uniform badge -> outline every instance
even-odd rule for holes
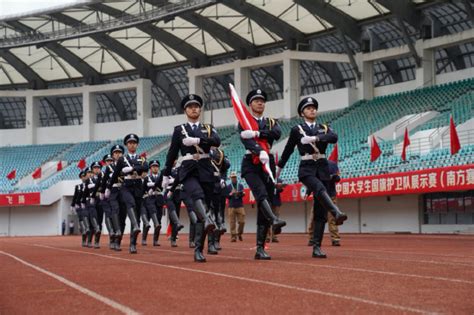
[[[194,99],[194,95],[189,95],[189,99],[192,100]]]

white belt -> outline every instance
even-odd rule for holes
[[[182,158],[183,161],[190,160],[199,160],[211,157],[208,155],[210,154],[201,154],[198,153],[194,154],[187,154],[184,156]]]
[[[326,157],[326,155],[324,154],[314,153],[316,154],[306,154],[302,156],[301,155],[301,160],[316,160],[321,159]]]
[[[112,185],[112,187],[116,187],[117,188],[122,186],[122,184],[120,183],[116,183]]]
[[[123,178],[128,180],[131,179],[140,179],[140,176],[138,175],[127,175]]]
[[[247,151],[246,149],[245,154],[254,154],[252,151],[248,150]],[[275,153],[271,151],[270,150],[269,155],[273,155]]]

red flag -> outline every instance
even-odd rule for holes
[[[375,137],[373,134],[371,144],[370,161],[373,162],[377,160],[381,154],[382,152],[379,147]]]
[[[336,163],[338,162],[338,144],[336,143],[331,154],[328,159],[328,160],[332,161]]]
[[[7,177],[8,180],[12,180],[16,178],[16,169],[13,170],[9,173],[8,173],[6,177]]]
[[[244,130],[249,130],[258,131],[259,129],[258,124],[248,110],[242,103],[233,85],[229,83],[230,92],[231,100],[233,107],[234,113],[241,126]],[[255,138],[255,140],[260,147],[268,153],[269,153],[270,149],[269,145],[266,139],[259,138]],[[275,179],[273,178],[273,174],[270,168],[269,163],[265,164],[262,164],[263,169],[265,170],[273,182],[275,183]],[[258,156],[253,156],[253,163],[257,165],[260,161]]]
[[[406,159],[406,151],[407,147],[411,144],[409,139],[408,130],[406,127],[404,136],[403,147],[401,157],[404,162]]]
[[[85,159],[81,159],[78,163],[77,166],[78,168],[83,169],[86,167],[86,163]]]
[[[41,178],[41,167],[38,167],[32,174],[33,179],[37,179]]]
[[[63,168],[62,161],[58,161],[57,168],[57,170],[58,172],[62,170]]]
[[[453,118],[451,115],[450,120],[450,147],[451,155],[453,155],[455,154],[459,151],[461,147],[460,143],[456,129]]]
[[[101,160],[100,162],[99,160],[100,165],[103,166],[105,165],[105,162]]]
[[[147,152],[142,152],[139,156],[145,159],[147,158]]]

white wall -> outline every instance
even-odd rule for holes
[[[42,144],[65,143],[71,143],[83,141],[82,134],[84,129],[82,125],[75,125],[71,126],[63,126],[41,127],[37,128],[36,133],[36,138],[37,144]]]
[[[345,108],[349,106],[357,100],[357,91],[352,88],[344,88],[307,95],[303,97],[313,97],[317,100],[319,104],[319,108],[318,112],[322,112],[331,111],[337,110]]]
[[[401,92],[413,90],[417,88],[418,88],[416,84],[416,80],[411,80],[413,81],[408,81],[400,83],[388,85],[383,86],[374,88],[374,97],[388,95]]]
[[[398,196],[390,196],[391,201],[388,201],[386,197],[374,197],[361,199],[361,232],[365,233],[386,232],[405,232],[420,233],[420,224],[418,195],[402,195]]]
[[[11,213],[10,236],[24,236],[35,235],[39,236],[48,235],[57,235],[61,225],[58,225],[57,212],[57,205],[54,204],[50,206],[39,206],[13,207]]]
[[[11,209],[15,209],[14,208],[4,207],[0,207],[0,236],[7,236],[9,233],[9,221],[10,213]]]
[[[26,130],[27,129],[24,128],[20,129],[0,129],[0,146],[10,146],[25,145],[29,144],[27,138],[26,134]]]
[[[129,133],[136,132],[137,120],[128,120],[126,121],[114,122],[94,124],[94,129],[93,140],[109,140],[122,139],[125,135]]]
[[[444,224],[442,225],[421,225],[421,229],[422,233],[434,233],[432,234],[439,233],[460,233],[464,232],[469,233],[474,233],[474,225],[454,225]]]
[[[148,135],[156,136],[157,135],[168,135],[172,134],[174,127],[186,121],[185,114],[169,116],[164,117],[160,117],[152,118],[148,119]]]
[[[465,79],[470,79],[474,77],[474,68],[469,68],[461,70],[447,73],[437,75],[436,78],[436,84],[441,84],[451,82],[453,82]]]

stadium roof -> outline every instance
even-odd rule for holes
[[[471,1],[349,0],[218,0],[141,0],[137,1],[91,1],[70,7],[42,11],[37,14],[5,18],[0,21],[0,88],[47,88],[50,83],[67,82],[100,83],[112,77],[133,74],[156,81],[157,74],[162,70],[184,65],[198,67],[266,54],[283,49],[314,50],[353,54],[360,50],[364,39],[371,39],[373,50],[402,45],[420,37],[421,26],[429,22],[437,25],[438,36],[472,28],[473,12]],[[392,73],[396,73],[402,65],[396,62],[384,62],[385,68]],[[448,50],[447,58],[456,59],[461,52]],[[342,74],[329,73],[333,78]]]

